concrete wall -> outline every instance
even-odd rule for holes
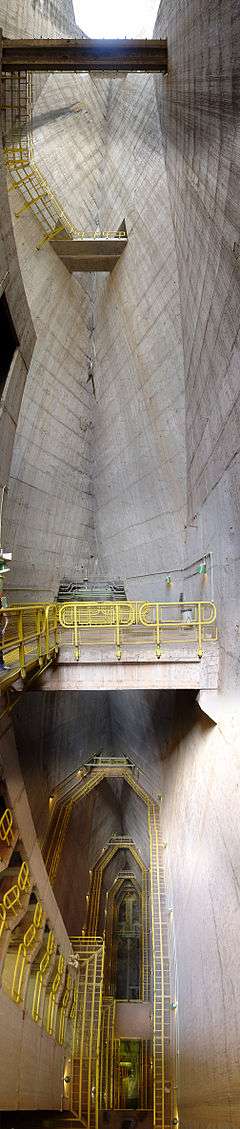
[[[42,840],[46,832],[49,819],[49,811],[48,800],[54,789],[64,778],[97,753],[101,751],[107,753],[111,751],[111,734],[108,695],[89,693],[83,695],[68,693],[66,701],[64,694],[58,693],[51,695],[34,692],[29,696],[23,696],[13,715],[14,728],[19,757],[31,809],[38,836]]]
[[[193,694],[122,693],[109,695],[107,724],[106,701],[101,719],[98,713],[99,734],[105,717],[105,739],[108,731],[108,747],[112,754],[125,753],[144,770],[146,786],[156,797],[162,794],[160,822],[161,839],[166,842],[166,865],[168,904],[172,907],[177,949],[179,991],[180,1063],[179,1106],[183,1129],[224,1129],[238,1124],[239,1110],[238,1056],[239,1038],[238,986],[239,982],[239,900],[238,877],[239,775],[239,717],[235,705],[227,707],[224,697],[215,700],[215,715],[218,706],[218,724],[214,725],[201,712]],[[70,837],[66,841],[63,872],[55,887],[62,910],[75,925],[85,912],[84,898],[89,886],[88,870],[111,832],[131,834],[148,865],[146,822],[142,805],[122,782],[109,781],[76,811]],[[23,700],[23,715],[18,715],[25,765],[31,764],[34,749],[36,760],[41,759],[44,747],[51,778],[59,779],[84,756],[79,754],[81,722],[85,712],[84,695],[57,695],[49,709],[49,695],[34,694]],[[124,853],[119,867],[120,855],[109,867],[104,879],[104,891],[127,860]],[[94,701],[88,719],[94,730]],[[87,747],[87,717],[82,727]],[[39,776],[35,788],[35,811],[39,790]],[[78,715],[73,709],[73,697],[78,698]]]
[[[60,1109],[62,1104],[64,1057],[64,1050],[34,1022],[22,1004],[17,1005],[8,997],[1,984],[0,991],[0,1109]],[[19,837],[24,849],[24,856],[29,864],[30,874],[35,888],[38,892],[49,925],[54,931],[57,942],[67,961],[71,955],[71,948],[66,930],[45,869],[19,764],[12,726],[8,719],[1,721],[0,738],[0,768],[1,776],[6,782],[10,806],[13,811],[19,833]]]
[[[61,1109],[63,1087],[64,1051],[42,1030],[19,1008],[8,997],[0,988],[0,1094],[1,1110],[8,1110]]]
[[[239,949],[239,773],[240,765],[239,718],[223,705],[222,717],[218,727],[202,716],[196,704],[187,714],[185,709],[176,721],[175,741],[165,760],[164,798],[162,808],[164,836],[167,842],[166,859],[170,863],[173,891],[168,894],[174,913],[178,967],[179,1063],[179,1103],[181,1123],[185,1129],[220,1129],[239,1125],[239,980],[240,972]]]
[[[92,281],[87,277],[72,280],[49,246],[37,253],[36,246],[43,233],[36,219],[28,214],[25,222],[18,219],[15,231],[22,276],[26,289],[34,326],[30,317],[17,260],[6,194],[3,167],[1,162],[1,176],[5,195],[1,199],[0,229],[3,233],[4,249],[1,241],[0,284],[8,269],[6,294],[20,343],[20,349],[1,401],[3,444],[1,449],[0,484],[8,481],[9,494],[4,507],[3,530],[14,556],[14,565],[11,575],[10,599],[14,602],[53,597],[64,574],[75,569],[81,574],[82,561],[88,561],[95,545],[93,530],[91,476],[91,393],[86,386],[91,338],[92,304]],[[64,2],[29,0],[28,4],[11,6],[0,0],[0,24],[5,35],[55,36],[81,34],[76,27],[71,0]],[[44,99],[45,76],[38,76],[34,83],[34,104],[40,99],[41,128],[49,105]],[[9,473],[13,443],[27,373],[30,363],[36,333],[37,344],[22,406],[10,478]],[[16,213],[23,200],[14,192],[11,199],[14,226]],[[67,155],[62,152],[61,169],[67,169]],[[51,87],[50,104],[54,112],[54,94]],[[78,95],[75,90],[71,97],[75,105]],[[56,165],[55,149],[53,145],[52,164]],[[55,81],[57,90],[61,83],[60,75]],[[57,130],[53,112],[53,131]],[[75,112],[72,118],[76,126],[77,118]],[[74,154],[82,147],[75,145]]]
[[[54,193],[55,192],[71,222],[80,230],[91,233],[98,229],[100,222],[100,208],[102,189],[103,167],[105,156],[108,100],[110,79],[86,74],[58,74],[48,76],[44,88],[35,105],[33,124],[33,134],[35,158]],[[117,228],[123,216],[119,214]]]
[[[15,230],[22,266],[25,248],[24,278],[35,321],[39,296],[36,275],[41,272],[42,302],[47,296],[50,270],[53,294],[47,313],[59,307],[61,330],[54,325],[58,345],[66,347],[64,396],[74,389],[65,377],[72,360],[61,313],[71,306],[75,362],[79,362],[77,323],[85,326],[81,378],[84,387],[95,336],[97,404],[87,389],[88,437],[94,423],[90,465],[86,468],[85,442],[81,448],[88,480],[77,478],[77,501],[81,515],[76,519],[71,500],[70,529],[68,533],[68,510],[58,508],[57,520],[41,486],[33,497],[32,488],[39,476],[39,457],[48,463],[50,443],[56,479],[61,461],[61,483],[67,479],[66,506],[76,473],[76,462],[66,456],[65,430],[70,428],[64,411],[64,434],[54,422],[43,451],[41,415],[33,421],[33,368],[26,401],[28,440],[23,449],[21,420],[13,470],[15,503],[12,524],[9,509],[4,527],[12,540],[17,567],[14,584],[22,591],[22,555],[27,566],[25,591],[53,593],[60,573],[81,570],[82,559],[104,575],[124,575],[129,596],[166,596],[165,575],[183,567],[185,539],[187,562],[213,551],[215,596],[221,610],[221,681],[228,688],[237,679],[239,651],[238,563],[239,555],[238,459],[239,337],[239,221],[237,205],[238,162],[236,137],[238,114],[236,87],[239,43],[236,5],[204,4],[201,10],[196,0],[189,16],[187,0],[175,7],[162,0],[154,34],[169,36],[169,77],[155,80],[156,99],[152,77],[130,76],[113,80],[49,77],[35,105],[35,139],[38,161],[74,220],[84,227],[115,229],[125,214],[130,245],[112,275],[98,278],[96,290],[83,279],[71,284],[50,251],[33,265],[34,288],[32,292],[32,220],[29,214]],[[86,511],[86,491],[94,491],[96,541]],[[20,497],[24,507],[26,537],[20,541],[16,528]],[[50,534],[45,537],[38,510],[47,506]],[[32,436],[31,471],[25,468],[25,450]],[[175,572],[174,594],[177,599],[182,584],[181,573]],[[55,347],[53,366],[55,395],[59,356]],[[48,366],[39,340],[42,375]],[[81,414],[75,399],[71,409],[74,416]],[[55,482],[46,491],[56,499]],[[184,380],[186,393],[186,449],[185,434]],[[41,316],[40,337],[45,329],[45,316]],[[45,558],[40,576],[39,556]],[[45,375],[44,395],[50,376]]]
[[[101,212],[103,229],[112,230],[125,215],[129,239],[128,247],[111,276],[97,276],[96,323],[96,375],[97,405],[94,434],[95,450],[94,484],[96,501],[96,529],[99,559],[103,573],[127,577],[127,591],[134,596],[138,595],[138,580],[130,580],[132,574],[145,574],[181,566],[182,562],[186,496],[184,391],[180,309],[177,279],[177,266],[161,135],[155,105],[153,80],[147,76],[129,75],[111,82],[108,109],[108,129]],[[145,580],[144,594],[156,594],[157,581]]]
[[[237,684],[239,668],[239,459],[240,349],[239,203],[238,199],[239,165],[238,129],[239,117],[238,85],[240,38],[238,6],[230,2],[224,5],[218,0],[213,3],[183,0],[175,5],[162,0],[155,28],[155,36],[167,35],[169,51],[169,77],[156,79],[157,101],[162,130],[179,274],[186,396],[187,483],[188,507],[188,559],[195,559],[210,548],[214,555],[215,592],[221,623],[222,681],[229,690]]]
[[[35,342],[35,334],[23,284],[13,233],[8,197],[6,176],[2,144],[2,139],[0,130],[0,296],[5,295],[19,344],[14,354],[6,382],[0,400],[0,490],[8,481],[18,416],[25,384]],[[0,49],[0,77],[1,75],[1,47]]]
[[[53,598],[57,591],[60,578],[72,571],[81,574],[81,565],[95,550],[95,538],[93,526],[91,393],[86,385],[89,344],[89,321],[91,313],[91,276],[72,278],[48,244],[39,253],[36,248],[40,233],[38,221],[28,214],[15,222],[21,268],[37,335],[37,342],[22,403],[13,455],[7,501],[4,510],[4,528],[13,552],[13,564],[10,581],[13,602]]]

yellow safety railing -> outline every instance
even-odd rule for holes
[[[155,655],[158,660],[169,652],[178,659],[178,652],[185,648],[186,659],[201,658],[205,645],[217,641],[216,608],[214,603],[206,601],[164,602],[77,602],[61,604],[38,604],[14,605],[0,611],[0,647],[3,653],[5,668],[0,673],[0,689],[4,690],[20,675],[24,681],[28,671],[35,667],[39,668],[39,673],[58,654],[60,640],[63,647],[73,648],[76,661],[86,657],[86,650],[95,648],[95,661],[100,662],[104,651],[113,650],[118,660],[134,657],[134,647],[139,658],[140,647],[152,662]]]
[[[68,973],[67,973],[65,986],[60,1006],[59,1032],[58,1037],[58,1041],[60,1045],[64,1045],[67,1019],[70,1009],[72,997],[73,987],[72,980],[72,976]]]
[[[22,898],[30,892],[30,877],[28,863],[24,860],[21,865],[20,869],[15,881],[8,885],[10,871],[6,871],[6,876],[1,884],[0,920],[0,939],[4,930],[9,924],[9,919],[12,920],[12,915],[16,918],[22,907]],[[15,870],[14,875],[15,878]]]
[[[36,969],[36,973],[32,1006],[32,1017],[38,1024],[42,1019],[42,997],[43,991],[51,965],[55,956],[57,945],[53,930],[51,930],[47,935],[46,941],[44,947],[44,951],[40,953],[40,957]]]
[[[0,609],[0,638],[3,654],[4,662],[6,669],[1,672],[0,686],[1,690],[20,675],[22,679],[26,678],[27,671],[35,665],[42,669],[46,663],[58,653],[59,626],[57,604],[30,604],[23,606],[11,606],[4,610]]]
[[[216,619],[216,606],[210,601],[182,601],[162,602],[77,602],[61,604],[59,608],[59,618],[61,626],[68,634],[68,639],[74,650],[75,659],[79,661],[81,654],[81,648],[92,647],[99,648],[114,647],[118,661],[129,647],[143,647],[147,645],[155,650],[156,658],[160,659],[162,652],[186,645],[201,658],[204,645],[217,640]]]
[[[13,822],[13,815],[11,809],[7,806],[4,812],[0,819],[0,836],[1,842],[5,844],[9,847],[13,845],[14,841]]]
[[[57,872],[65,839],[66,833],[70,820],[72,809],[72,801],[64,807],[61,807],[57,814],[55,821],[55,813],[53,813],[53,823],[51,823],[46,840],[46,844],[43,848],[43,855],[46,867],[51,883],[54,882]]]
[[[101,1067],[100,1066],[100,1050],[102,1011],[103,970],[104,966],[104,938],[94,938],[83,936],[70,938],[79,963],[78,1000],[75,1045],[76,1052],[73,1065],[72,1107],[73,1111],[89,1129],[93,1126],[98,1129]]]
[[[5,858],[0,876],[0,972],[3,989],[18,1006],[24,1008],[34,1021],[47,1029],[48,1033],[62,1046],[74,1047],[76,1004],[78,985],[76,971],[72,972],[73,952],[67,960],[60,947],[47,919],[47,914],[37,889],[27,860],[22,857],[22,846],[20,841],[18,854],[20,854],[19,865],[14,864],[14,850],[19,838],[19,830],[14,814],[8,805],[0,817],[0,850],[5,850]],[[7,790],[4,785],[3,793],[6,806],[8,803]]]
[[[88,233],[78,229],[67,216],[60,202],[44,177],[34,160],[34,150],[32,124],[32,87],[31,74],[24,72],[2,73],[2,101],[1,105],[3,141],[5,160],[10,179],[10,191],[19,190],[24,200],[22,207],[15,213],[17,219],[22,214],[31,209],[41,225],[45,233],[36,246],[38,250],[48,241],[53,239],[57,236],[79,240],[97,240],[126,239],[126,230],[119,230],[115,232],[98,232]]]
[[[42,904],[38,901],[32,912],[32,920],[25,931],[22,939],[19,944],[16,959],[13,976],[12,987],[12,997],[17,1004],[24,1000],[26,972],[39,936],[39,934],[44,923],[44,914]]]
[[[48,1034],[52,1036],[55,1032],[55,1028],[57,1015],[57,1008],[60,992],[61,994],[65,972],[65,958],[61,952],[57,957],[57,961],[52,980],[49,994],[46,1019],[46,1029]]]

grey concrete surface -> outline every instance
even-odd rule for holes
[[[178,966],[179,1060],[179,1100],[181,1123],[185,1129],[223,1129],[240,1125],[238,1001],[240,971],[238,935],[239,931],[239,771],[240,767],[239,714],[229,712],[226,704],[219,727],[200,715],[197,707],[179,719],[174,742],[165,759],[164,794],[162,809],[164,836],[167,842],[166,855],[169,861],[172,880],[171,903],[174,909]]]
[[[13,357],[10,370],[2,392],[0,403],[0,489],[8,482],[9,477],[12,453],[21,402],[35,342],[35,334],[23,284],[12,227],[2,143],[2,136],[0,130],[0,296],[5,295],[19,345]],[[0,76],[1,74],[1,43],[0,45]]]
[[[0,1096],[1,1110],[10,1109],[60,1109],[62,1101],[64,1056],[64,1049],[51,1038],[40,1025],[35,1023],[25,1007],[16,1004],[6,993],[2,985],[2,966],[1,969],[0,1004]],[[31,877],[40,899],[50,928],[54,930],[57,943],[66,960],[70,957],[72,951],[67,932],[45,869],[20,767],[11,721],[7,718],[1,721],[0,732],[0,769],[1,779],[7,780],[8,797],[11,808],[14,812],[19,834],[19,840],[23,847],[24,855],[29,865]]]
[[[49,784],[56,782],[82,762],[92,737],[94,749],[109,748],[113,756],[124,752],[144,770],[146,785],[156,798],[162,796],[160,811],[160,838],[166,843],[165,860],[168,905],[173,911],[178,967],[178,1013],[180,1038],[179,1093],[180,1123],[187,1129],[229,1129],[239,1125],[239,1009],[238,1005],[239,967],[239,900],[238,877],[239,855],[239,711],[222,700],[218,724],[214,724],[201,712],[192,693],[118,693],[103,696],[100,710],[101,695],[61,694],[53,695],[51,709],[48,696],[42,693],[23,699],[14,725],[32,810],[38,811],[39,780],[45,781],[47,767]],[[89,888],[89,868],[112,833],[131,834],[147,863],[147,830],[142,805],[121,782],[107,781],[82,805],[76,805],[73,823],[65,842],[62,877],[59,873],[55,888],[66,921],[84,924],[86,912],[85,896]],[[116,859],[104,876],[104,889],[109,888],[120,867]],[[38,762],[40,775],[35,779],[33,756]],[[75,873],[71,899],[70,894],[71,875]]]
[[[82,564],[108,578],[121,574],[132,596],[156,596],[159,574],[175,572],[174,590],[179,595],[183,565],[212,550],[215,594],[219,609],[222,687],[237,692],[239,683],[239,402],[240,380],[239,325],[239,8],[235,1],[161,1],[155,35],[167,35],[169,44],[169,77],[155,81],[138,77],[111,80],[49,79],[35,88],[35,140],[38,163],[77,224],[115,228],[125,215],[129,237],[128,248],[111,279],[70,278],[50,247],[35,252],[40,230],[37,219],[29,213],[14,223],[17,252],[37,340],[20,410],[4,516],[4,535],[15,555],[11,579],[13,598],[53,595],[63,574],[80,577]],[[125,751],[143,767],[157,793],[164,793],[161,818],[170,869],[179,972],[180,1071],[179,1101],[182,1129],[238,1129],[240,1125],[239,1064],[239,718],[235,699],[231,718],[223,708],[217,726],[202,718],[193,693],[123,692],[119,678],[115,693],[31,694],[19,702],[15,725],[23,772],[38,835],[46,830],[50,787],[95,751]],[[65,844],[66,885],[79,843],[82,857],[73,918],[82,917],[92,844],[121,826],[146,846],[146,829],[136,801],[114,787],[96,794],[85,811],[81,833],[77,809]],[[3,30],[39,34],[73,28],[72,5],[8,4],[1,0]],[[25,297],[15,286],[12,293],[21,323],[32,334]],[[21,397],[15,386],[8,427],[13,442]],[[96,401],[88,384],[88,357],[95,345]],[[58,882],[58,898],[70,923],[69,891]],[[7,226],[12,241],[9,214],[5,211],[0,223]],[[1,279],[9,265],[4,245]]]
[[[186,399],[187,486],[188,508],[187,542],[193,559],[211,547],[214,553],[215,591],[221,610],[221,643],[222,661],[221,678],[230,691],[239,682],[239,408],[240,378],[239,322],[240,298],[239,253],[239,109],[240,17],[238,5],[217,1],[213,3],[183,0],[176,6],[162,0],[155,27],[155,35],[168,34],[170,69],[167,81],[156,80],[157,101],[161,125],[177,253],[183,341]]]
[[[101,691],[155,689],[155,690],[204,689],[215,690],[218,686],[219,650],[216,642],[206,646],[202,659],[198,658],[196,651],[185,657],[184,651],[177,650],[169,656],[167,652],[157,661],[152,653],[134,654],[134,646],[126,661],[125,653],[119,664],[112,653],[108,657],[100,655],[96,661],[90,655],[87,661],[84,654],[80,662],[72,662],[72,655],[60,651],[59,661],[54,670],[50,668],[41,680],[42,689],[50,692],[56,690],[76,691],[93,690]]]
[[[24,280],[39,339],[20,418],[11,477],[11,500],[5,514],[5,528],[13,544],[16,570],[12,574],[13,593],[55,592],[60,573],[80,574],[82,563],[105,576],[121,573],[131,594],[156,595],[159,574],[183,567],[185,547],[188,561],[213,551],[215,592],[221,611],[221,684],[230,687],[237,681],[239,653],[239,611],[237,593],[239,584],[238,427],[239,367],[239,216],[237,202],[238,151],[237,147],[239,38],[237,6],[204,3],[201,18],[198,0],[191,11],[192,32],[186,35],[187,0],[175,7],[162,0],[154,34],[167,34],[169,46],[169,77],[156,80],[133,75],[120,79],[49,76],[35,101],[34,134],[37,161],[74,221],[83,227],[115,229],[124,213],[129,231],[129,246],[111,279],[100,278],[87,289],[79,275],[71,288],[49,248],[36,257],[37,221],[28,215],[17,223],[15,231]],[[87,385],[80,411],[87,431],[81,445],[81,468],[76,461],[74,426],[65,402],[74,391],[68,372],[80,362],[82,387],[88,379],[87,357],[96,344],[96,402]],[[29,5],[29,31],[46,35],[45,17],[62,30],[63,7],[44,9],[44,19],[39,7]],[[64,346],[65,360],[60,420],[55,404],[56,380],[60,383],[59,352]],[[67,531],[69,491],[73,489],[78,469],[77,507],[85,512],[79,520],[73,506]],[[37,357],[41,362],[43,396],[36,414],[35,397]],[[47,509],[52,537],[42,527],[39,508]],[[73,313],[75,346],[71,343],[64,322]],[[94,500],[94,521],[87,516],[86,491]],[[65,489],[66,510],[60,506],[56,477]],[[24,507],[23,536],[20,541],[16,518]],[[9,31],[10,15],[2,1],[2,24]],[[48,296],[48,336],[46,341],[43,301]],[[41,323],[38,319],[40,275],[42,280]],[[10,17],[20,31],[20,9]],[[70,411],[78,418],[75,389]],[[73,28],[71,5],[63,14]],[[54,418],[54,428],[46,417],[46,406]]]

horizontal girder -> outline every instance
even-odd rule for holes
[[[150,73],[167,72],[167,40],[135,39],[113,40],[75,39],[11,39],[3,37],[2,42],[2,69],[9,72],[18,70],[58,72],[69,71],[93,71],[145,72]]]

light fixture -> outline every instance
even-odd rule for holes
[[[172,579],[171,575],[167,575],[165,579],[167,586],[168,587],[170,588],[171,587],[173,582]]]
[[[201,563],[197,566],[197,570],[196,570],[199,575],[207,575],[207,565],[206,558],[204,558]]]
[[[2,550],[0,550],[0,574],[2,575],[9,572],[10,570],[11,569],[7,566],[5,562],[12,559],[12,554],[10,553],[5,553],[4,554]]]

